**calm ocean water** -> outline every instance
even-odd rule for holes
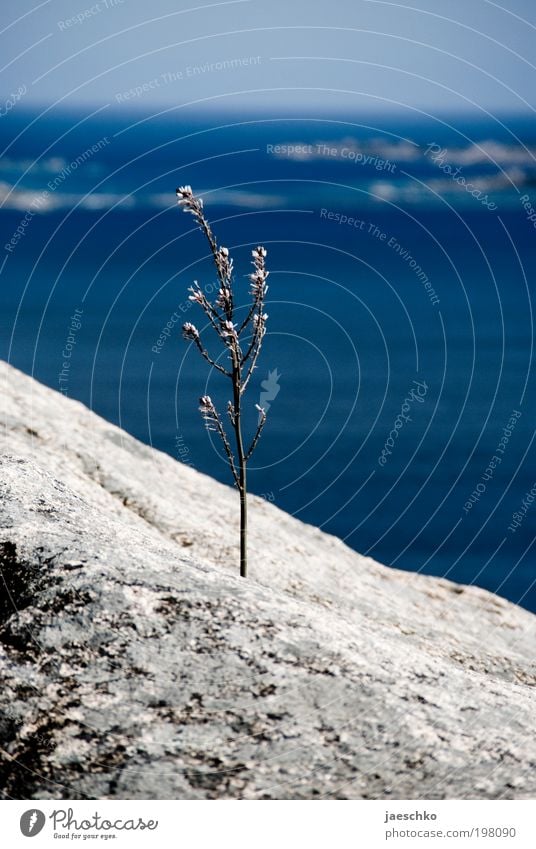
[[[251,466],[250,487],[284,509],[345,539],[351,546],[388,564],[481,585],[536,611],[534,532],[536,505],[525,497],[536,484],[534,437],[535,383],[532,361],[536,232],[528,204],[536,208],[536,132],[534,125],[509,118],[502,121],[365,119],[263,118],[234,115],[203,117],[176,112],[164,116],[64,113],[33,114],[19,110],[0,122],[0,193],[2,229],[1,356],[162,450],[227,483],[230,477],[218,444],[202,429],[196,399],[207,391],[222,404],[226,397],[220,382],[181,338],[179,317],[194,320],[186,292],[193,279],[208,287],[215,279],[202,238],[175,203],[174,186],[189,182],[201,194],[220,241],[233,250],[238,296],[246,304],[251,247],[260,242],[270,250],[269,333],[250,393],[249,428],[255,427],[255,402],[269,403],[269,422]]]

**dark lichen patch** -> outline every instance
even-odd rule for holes
[[[214,798],[221,794],[225,795],[230,792],[232,787],[236,790],[236,785],[241,773],[247,772],[247,767],[242,762],[229,766],[217,757],[207,758],[205,753],[201,753],[200,758],[203,763],[203,769],[199,769],[188,767],[185,776],[188,782],[192,788],[205,790],[208,798]]]
[[[14,614],[28,606],[34,601],[35,593],[38,587],[39,566],[33,566],[18,556],[16,545],[10,541],[0,541],[0,626],[4,623]]]
[[[48,613],[57,614],[61,613],[70,614],[74,613],[80,609],[88,606],[91,602],[95,600],[95,596],[90,590],[78,590],[72,587],[56,590],[52,598],[44,599],[40,606],[40,610],[44,613]]]
[[[55,746],[54,733],[54,726],[52,722],[48,722],[28,735],[23,737],[19,734],[11,739],[16,740],[16,744],[9,753],[4,750],[0,755],[0,785],[8,795],[16,799],[31,798],[37,787],[42,788],[44,782],[49,779],[49,770],[46,764],[47,758]]]
[[[40,654],[40,646],[32,641],[32,634],[30,628],[17,628],[15,622],[12,621],[7,623],[4,627],[0,629],[0,642],[6,647],[24,656],[18,660],[35,662]]]

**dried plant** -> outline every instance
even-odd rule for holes
[[[183,325],[183,336],[194,344],[211,367],[230,379],[232,386],[232,401],[228,400],[227,411],[234,436],[235,452],[227,435],[222,418],[209,396],[201,396],[199,409],[208,429],[217,432],[220,436],[234,481],[240,495],[240,576],[247,577],[247,464],[257,445],[266,421],[266,410],[257,404],[255,406],[259,414],[257,426],[249,447],[245,449],[242,431],[242,397],[256,367],[266,329],[267,316],[264,310],[268,272],[265,267],[266,251],[261,245],[252,251],[254,271],[250,275],[250,301],[243,321],[238,320],[233,283],[233,262],[227,248],[218,245],[204,214],[202,199],[194,195],[190,186],[183,186],[176,190],[179,205],[193,216],[208,242],[218,276],[219,292],[214,304],[209,301],[197,282],[190,288],[190,299],[201,307],[208,321],[207,326],[215,332],[227,351],[229,364],[222,365],[211,356],[194,324],[187,322]]]

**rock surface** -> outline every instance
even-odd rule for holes
[[[340,541],[294,519],[259,498],[251,497],[251,580],[236,576],[237,500],[235,491],[145,446],[77,404],[1,363],[0,563],[4,584],[0,599],[0,786],[7,798],[237,798],[249,799],[532,798],[536,793],[536,667],[534,661],[536,616],[482,590],[387,568],[355,553]]]

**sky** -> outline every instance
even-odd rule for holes
[[[314,106],[326,110],[436,112],[532,113],[536,104],[536,3],[532,0],[409,0],[405,3],[370,0],[233,0],[222,2],[180,0],[3,0],[1,35],[3,101],[18,91],[28,106],[39,104],[79,107],[108,105],[130,110],[192,104],[207,109],[271,110],[275,107],[297,111]]]

